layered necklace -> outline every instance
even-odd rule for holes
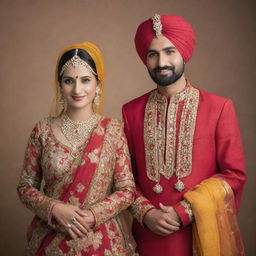
[[[86,120],[84,121],[74,121],[70,119],[66,113],[63,113],[61,117],[61,128],[62,132],[72,147],[71,155],[74,159],[78,156],[77,152],[80,146],[88,141],[94,128],[95,128],[97,124],[100,119],[100,116],[94,113]]]

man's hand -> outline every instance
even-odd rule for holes
[[[149,229],[156,234],[163,236],[169,235],[170,234],[178,230],[179,230],[180,225],[178,216],[172,207],[167,207],[160,204],[161,209],[153,209],[151,210],[147,213],[146,214],[144,218],[144,222]]]
[[[178,215],[174,209],[173,207],[169,206],[164,206],[161,202],[159,205],[161,210],[166,213],[169,213],[172,219],[179,223],[179,227],[181,223],[181,221]]]

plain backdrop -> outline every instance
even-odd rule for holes
[[[48,115],[53,96],[54,72],[56,60],[59,53],[67,45],[84,41],[92,41],[103,51],[106,68],[106,86],[105,115],[121,118],[121,106],[126,102],[154,88],[154,84],[149,77],[146,69],[136,54],[133,40],[137,25],[155,13],[181,15],[191,23],[196,33],[196,47],[194,55],[186,67],[186,75],[192,84],[203,89],[232,99],[236,108],[245,150],[248,174],[248,180],[246,184],[239,214],[239,221],[246,249],[246,256],[256,256],[256,246],[255,160],[256,144],[256,78],[255,74],[256,60],[256,31],[255,12],[256,2],[247,0],[143,0],[48,0],[41,1],[37,0],[0,0],[0,121],[0,200],[0,254],[11,256],[23,255],[26,241],[25,233],[33,214],[20,203],[16,191],[26,144],[33,125],[39,120]]]

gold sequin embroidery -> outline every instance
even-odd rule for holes
[[[188,86],[185,90],[171,98],[170,103],[168,108],[168,101],[155,90],[150,95],[145,109],[144,126],[144,138],[147,176],[151,181],[160,182],[160,174],[162,174],[165,178],[170,179],[175,172],[178,179],[190,175],[192,168],[192,153],[195,125],[199,100],[199,91],[192,86]],[[178,147],[176,150],[176,122],[179,104],[180,101],[184,101],[181,118],[178,139]]]

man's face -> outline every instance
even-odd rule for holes
[[[147,66],[149,73],[151,77],[154,82],[161,86],[166,86],[170,85],[174,83],[181,77],[184,72],[185,65],[182,57],[179,52],[171,42],[164,36],[160,36],[159,38],[154,38],[151,43],[148,49],[147,58]]]

